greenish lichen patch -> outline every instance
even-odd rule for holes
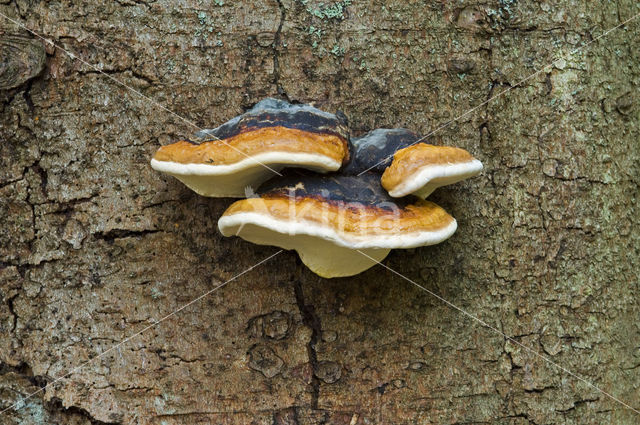
[[[344,48],[336,44],[332,49],[330,53],[337,57],[341,57],[344,56],[345,50]]]
[[[197,12],[197,17],[198,23],[195,30],[193,34],[196,40],[201,40],[205,42],[210,38],[208,37],[214,33],[215,27],[213,20],[207,13],[203,11]],[[224,44],[221,38],[222,34],[219,30],[216,34],[217,38],[213,42],[214,46],[220,47]],[[220,6],[225,4],[221,2]]]
[[[352,4],[352,0],[344,0],[330,4],[320,3],[314,7],[309,0],[296,0],[301,4],[306,7],[306,11],[310,14],[321,19],[336,19],[341,20],[345,19],[345,14],[346,8]]]
[[[314,54],[321,57],[328,53],[338,58],[344,56],[346,48],[338,44],[334,26],[347,18],[347,9],[353,2],[350,0],[344,0],[328,4],[321,2],[312,2],[309,0],[296,0],[298,4],[302,5],[308,16],[309,26],[305,28],[309,43],[314,50]],[[333,45],[329,44],[333,40]]]

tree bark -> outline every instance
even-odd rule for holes
[[[1,424],[179,424],[183,423],[266,424],[426,424],[430,423],[565,424],[638,423],[639,415],[586,382],[633,407],[640,408],[639,193],[640,178],[639,19],[598,39],[604,32],[640,12],[637,1],[597,2],[342,0],[193,1],[41,2],[0,0],[0,11],[81,58],[76,60],[0,16],[0,56],[0,264],[0,409],[15,405],[0,415]],[[309,273],[293,252],[283,252],[165,319],[173,312],[278,251],[219,235],[216,222],[231,200],[199,197],[175,180],[150,170],[149,159],[158,146],[191,136],[199,127],[210,128],[240,113],[267,95],[311,103],[330,112],[345,111],[355,136],[377,127],[407,127],[433,136],[438,143],[466,148],[486,165],[482,176],[436,191],[431,198],[458,219],[459,229],[451,239],[438,246],[394,251],[384,263],[426,290],[379,266],[355,277],[326,280]],[[9,55],[17,37],[28,40]]]

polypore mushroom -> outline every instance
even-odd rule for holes
[[[474,158],[464,149],[453,147],[432,145],[420,142],[422,138],[417,134],[406,129],[376,129],[359,138],[352,141],[354,151],[352,160],[344,172],[350,174],[360,174],[370,170],[382,173],[382,186],[387,189],[392,197],[403,197],[410,194],[425,198],[438,187],[457,182],[477,174],[482,170],[482,163]]]
[[[246,187],[255,188],[268,179],[276,175],[285,167],[298,167],[320,172],[336,171],[349,160],[348,130],[344,119],[308,105],[293,105],[281,100],[268,98],[255,105],[252,109],[216,128],[199,132],[196,136],[202,143],[182,141],[161,147],[151,161],[151,168],[174,176],[200,195],[214,197],[244,197]]]
[[[386,257],[392,248],[410,248],[436,244],[448,238],[455,232],[457,225],[455,219],[434,203],[415,198],[393,199],[380,186],[379,173],[366,173],[359,176],[331,175],[325,176],[289,172],[286,176],[269,181],[259,189],[260,196],[237,201],[228,208],[218,222],[219,229],[224,236],[235,235],[256,244],[276,246],[297,251],[303,263],[315,273],[326,278],[355,275],[371,267]]]
[[[480,173],[483,167],[482,163],[465,150],[457,147],[437,146],[421,143],[401,149],[394,154],[392,164],[384,171],[381,181],[383,187],[388,190],[389,194],[394,197],[401,197],[412,194],[425,199],[438,187],[455,183]]]

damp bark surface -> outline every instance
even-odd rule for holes
[[[638,2],[500,1],[196,1],[37,2],[0,0],[0,11],[73,53],[80,62],[0,17],[0,395],[1,424],[181,424],[186,423],[263,424],[636,424],[640,416],[589,385],[586,381],[635,408],[640,408],[639,195],[640,175],[640,24],[637,20],[592,42],[607,30],[640,12]],[[482,175],[454,186],[441,188],[429,197],[458,219],[459,229],[451,239],[437,246],[393,252],[384,263],[424,289],[380,266],[354,277],[326,280],[311,274],[292,252],[283,252],[172,315],[166,316],[278,251],[220,235],[215,225],[231,200],[198,197],[174,179],[152,171],[148,163],[155,149],[236,116],[268,95],[345,113],[356,136],[378,127],[406,127],[424,134],[436,129],[435,142],[465,148],[486,165]]]

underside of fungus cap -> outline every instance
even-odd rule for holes
[[[403,197],[410,194],[424,198],[428,197],[437,187],[455,183],[480,173],[483,167],[482,163],[465,150],[460,148],[443,146],[436,146],[423,143],[419,143],[399,150],[394,154],[392,164],[384,171],[381,182],[383,187],[388,190],[390,195],[394,197]]]
[[[328,175],[312,175],[292,170],[283,177],[271,180],[259,189],[259,196],[238,201],[231,205],[219,220],[218,226],[224,236],[237,236],[256,244],[276,246],[297,251],[301,259],[314,273],[327,278],[355,275],[371,267],[386,257],[392,248],[408,248],[436,244],[450,237],[456,231],[456,221],[440,207],[433,203],[415,198],[392,199],[380,185],[378,173],[367,173],[360,176]]]
[[[349,135],[345,120],[341,117],[320,110],[308,105],[293,105],[281,100],[265,99],[243,114],[214,129],[198,132],[195,138],[198,143],[191,141],[182,141],[161,147],[152,158],[151,165],[154,169],[174,176],[200,195],[216,197],[244,197],[246,187],[256,188],[268,179],[277,175],[279,171],[286,167],[306,168],[318,172],[328,172],[337,170],[349,160]]]

